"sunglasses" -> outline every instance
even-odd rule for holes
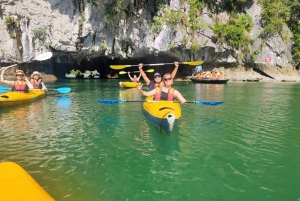
[[[156,76],[153,78],[161,78],[161,76]]]
[[[164,78],[164,81],[168,81],[172,80],[172,78]]]

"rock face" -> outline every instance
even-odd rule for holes
[[[204,67],[208,69],[215,68],[224,68],[228,76],[239,80],[240,78],[234,76],[236,59],[232,56],[232,52],[226,49],[220,50],[213,40],[213,31],[207,26],[192,37],[202,46],[199,50],[191,52],[189,48],[182,48],[182,43],[185,34],[179,30],[175,32],[165,25],[156,36],[151,28],[152,24],[153,12],[159,4],[167,2],[172,10],[181,6],[181,0],[166,1],[162,0],[148,1],[125,0],[120,12],[111,24],[105,23],[105,6],[112,1],[106,0],[100,2],[98,6],[92,6],[85,0],[2,0],[0,10],[0,39],[1,63],[19,62],[27,60],[46,51],[51,51],[55,52],[53,60],[54,64],[67,64],[66,72],[73,68],[82,68],[83,61],[87,62],[101,59],[101,65],[106,67],[106,72],[109,63],[118,64],[123,58],[129,62],[144,62],[143,58],[155,56],[162,54],[169,58],[180,61],[205,60]],[[251,38],[255,41],[250,50],[255,53],[255,61],[250,61],[244,58],[245,67],[243,67],[245,72],[252,68],[253,76],[280,80],[299,80],[299,72],[289,64],[292,60],[291,49],[292,45],[290,41],[285,43],[280,36],[274,36],[266,41],[263,41],[258,37],[262,29],[260,22],[261,6],[256,0],[244,10],[250,15],[254,23],[251,33]],[[204,8],[202,18],[206,25],[214,25],[216,17],[225,21],[229,18],[228,13],[220,13],[216,16],[210,14],[208,8]],[[16,23],[12,26],[7,26],[6,17],[12,17]],[[174,44],[174,47],[170,49],[170,44]],[[287,27],[287,33],[292,36]],[[189,71],[184,68],[183,73]]]

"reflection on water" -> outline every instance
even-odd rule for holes
[[[277,200],[296,200],[299,196],[297,191],[300,187],[298,179],[300,154],[298,120],[300,107],[298,103],[300,93],[298,84],[266,83],[229,83],[225,85],[176,83],[176,87],[188,100],[225,101],[221,106],[212,106],[186,104],[182,105],[182,116],[170,136],[157,132],[156,128],[147,120],[142,110],[142,103],[124,103],[109,105],[99,103],[97,99],[145,100],[135,89],[120,89],[118,81],[88,80],[68,80],[47,85],[50,89],[68,85],[73,91],[63,97],[57,93],[49,93],[46,98],[34,102],[0,110],[0,161],[13,161],[21,165],[57,200],[203,200]]]

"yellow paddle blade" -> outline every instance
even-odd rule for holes
[[[130,67],[132,65],[110,65],[110,68],[117,70],[120,70],[127,67]]]
[[[126,74],[128,73],[124,71],[120,71],[119,74]]]
[[[146,70],[145,72],[154,72],[154,69],[148,69],[150,70]]]
[[[204,61],[192,61],[190,62],[181,62],[181,63],[189,65],[200,65],[204,63]]]

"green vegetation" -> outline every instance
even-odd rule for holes
[[[16,37],[17,36],[13,33],[9,34],[9,35],[11,39],[15,39]]]
[[[96,2],[98,1],[94,0],[87,0],[88,3],[92,6],[97,6],[97,3]]]
[[[102,43],[101,45],[101,49],[104,53],[107,49],[107,47],[106,43]]]
[[[7,27],[9,28],[13,28],[19,25],[19,21],[12,16],[8,16],[4,18],[6,19],[4,21],[6,22],[4,22]]]
[[[37,38],[42,41],[45,41],[47,32],[46,31],[45,29],[35,29],[37,30],[32,30],[33,34],[34,34],[35,38]]]
[[[249,47],[252,42],[251,37],[250,39],[249,33],[251,30],[253,26],[252,20],[250,16],[245,14],[237,15],[239,14],[233,13],[232,13],[228,22],[229,23],[220,24],[222,23],[217,23],[212,29],[215,35],[218,44],[227,44],[231,50],[238,53],[235,56],[238,62],[238,64],[242,64],[242,62],[243,52],[248,53],[250,53],[250,49]]]
[[[113,1],[109,3],[105,3],[104,8],[105,6],[104,18],[105,22],[109,24],[113,25],[116,18],[117,20],[118,16],[118,15],[121,11],[124,5],[125,5],[124,0],[111,0]]]

